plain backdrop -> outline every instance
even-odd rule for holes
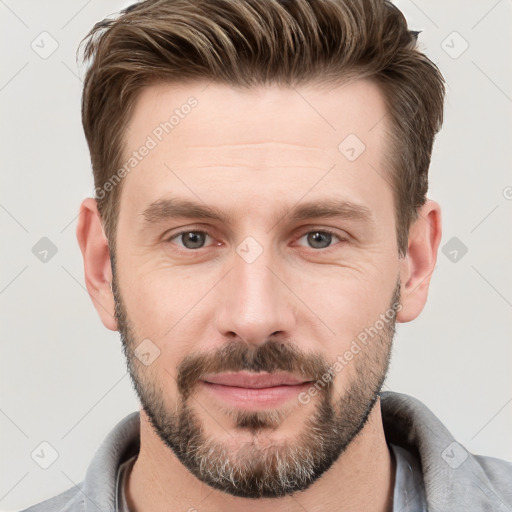
[[[93,184],[89,156],[80,121],[81,71],[77,69],[74,56],[79,42],[95,22],[130,4],[116,0],[54,1],[0,0],[2,66],[0,77],[1,133],[0,220],[1,224],[0,309],[1,315],[0,476],[0,509],[13,512],[59,493],[81,480],[96,449],[116,423],[139,406],[126,371],[119,335],[103,328],[85,288],[82,260],[75,234],[79,202],[92,194]],[[442,204],[443,234],[438,261],[431,284],[429,300],[421,316],[412,323],[398,325],[390,373],[385,388],[419,397],[445,424],[458,441],[472,452],[512,460],[512,206],[512,74],[511,43],[512,1],[492,0],[400,0],[397,4],[404,12],[412,29],[420,31],[421,48],[439,66],[448,84],[444,126],[435,143],[430,173],[430,197]],[[32,455],[49,443],[58,457],[46,470],[39,466]],[[41,246],[49,250],[46,263],[36,257]]]

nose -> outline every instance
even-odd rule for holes
[[[235,253],[232,269],[217,287],[217,306],[215,316],[215,324],[219,334],[226,339],[241,339],[252,344],[261,344],[268,340],[270,336],[279,336],[284,339],[290,336],[296,323],[295,308],[292,294],[285,284],[287,277],[277,270],[277,266],[264,251],[255,261],[249,263]]]

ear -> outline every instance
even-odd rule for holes
[[[402,309],[397,313],[397,321],[404,323],[412,320],[419,316],[427,300],[429,284],[436,264],[438,249],[442,235],[441,216],[441,210],[439,204],[432,200],[428,200],[419,210],[419,218],[410,226],[407,253],[401,262],[400,278],[402,283],[401,300]]]
[[[97,206],[96,200],[92,198],[87,198],[81,203],[76,234],[83,258],[86,287],[97,311],[105,327],[113,331],[117,330],[117,322],[115,318],[115,303],[111,288],[112,278],[112,273],[108,243],[103,228],[100,215]]]

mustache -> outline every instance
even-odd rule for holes
[[[267,340],[264,344],[254,346],[242,341],[230,342],[215,350],[200,354],[190,354],[183,359],[177,370],[177,379],[178,391],[186,399],[191,393],[196,383],[208,374],[226,372],[250,371],[255,373],[262,372],[272,373],[278,371],[290,373],[306,380],[318,381],[329,371],[329,364],[321,354],[308,354],[291,344]],[[332,386],[332,380],[326,384],[326,390]]]

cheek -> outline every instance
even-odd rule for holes
[[[304,288],[304,297],[308,297],[305,301],[327,328],[323,331],[328,333],[329,342],[324,345],[329,350],[329,359],[334,359],[349,349],[352,342],[367,329],[375,325],[382,315],[391,314],[389,309],[393,292],[397,281],[389,278],[394,274],[389,270],[385,279],[369,277],[370,274],[347,277],[333,277],[326,281],[327,287],[310,287],[309,295],[306,295],[306,288]],[[322,290],[317,292],[312,290]]]
[[[174,372],[177,364],[192,350],[196,349],[208,324],[211,314],[205,314],[205,309],[208,305],[208,292],[212,289],[219,278],[211,272],[199,274],[190,268],[161,268],[153,267],[147,272],[143,265],[137,267],[134,263],[133,267],[137,272],[125,272],[125,280],[121,291],[129,319],[137,338],[144,339],[148,338],[156,343],[165,357],[165,366]]]
[[[145,273],[140,271],[125,272],[124,280],[120,278],[122,296],[130,322],[139,336],[157,340],[167,331],[185,314],[186,298],[184,294],[185,285],[176,280],[170,282],[162,278],[155,273]]]

